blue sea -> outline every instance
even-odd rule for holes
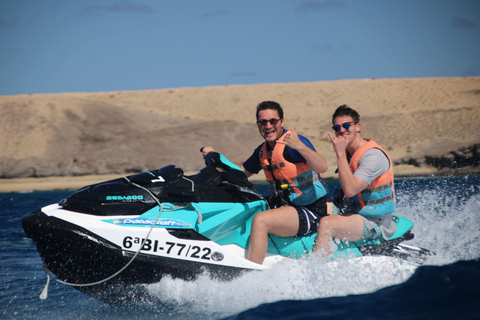
[[[398,202],[396,213],[413,221],[415,237],[409,244],[430,249],[438,254],[429,258],[419,267],[393,259],[377,259],[362,261],[347,259],[326,263],[311,257],[302,260],[281,262],[271,270],[248,273],[229,282],[215,281],[204,275],[192,282],[166,278],[147,287],[150,294],[159,299],[123,305],[108,305],[89,297],[70,287],[51,280],[47,300],[41,300],[39,296],[47,280],[33,242],[25,236],[21,227],[21,218],[26,214],[48,204],[57,202],[73,191],[17,193],[0,193],[0,214],[2,221],[0,236],[0,319],[7,319],[179,319],[337,319],[480,319],[480,177],[438,178],[397,179],[395,183]]]

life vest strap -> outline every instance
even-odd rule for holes
[[[372,188],[368,188],[363,190],[362,192],[363,194],[372,193],[380,192],[392,188],[392,182],[388,182],[387,184],[382,185]]]
[[[307,175],[303,175],[292,178],[291,179],[293,182],[298,183],[299,183],[310,180],[314,183],[316,183],[320,181],[322,181],[321,175],[315,172],[314,173]],[[288,181],[284,179],[283,180],[279,180],[279,181],[281,184],[285,184],[289,182]]]
[[[279,165],[282,168],[286,166],[284,162],[280,162],[278,165],[278,167],[276,164],[270,165],[263,165],[263,168],[264,170],[272,172],[279,169]]]
[[[390,201],[391,200],[395,197],[394,196],[393,194],[388,195],[388,196],[376,199],[368,200],[366,201],[362,199],[362,201],[365,206],[369,206],[378,204]],[[361,205],[360,202],[356,202],[356,205]]]
[[[319,182],[323,181],[320,174],[319,174],[315,172],[313,174],[300,176],[293,178],[289,181],[285,179],[279,180],[274,181],[274,184],[277,188],[284,189],[280,186],[284,185],[287,185],[294,189],[300,190],[301,191],[306,189]],[[304,182],[306,183],[301,184],[299,183]]]
[[[266,171],[272,172],[273,171],[274,171],[273,167],[270,165],[263,165],[263,169]]]

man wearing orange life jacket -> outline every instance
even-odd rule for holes
[[[326,172],[328,168],[324,157],[317,153],[308,139],[296,133],[294,127],[288,131],[283,128],[284,124],[283,110],[277,102],[271,101],[264,101],[258,105],[256,115],[259,132],[265,140],[244,163],[240,166],[248,178],[263,169],[268,180],[272,185],[276,193],[284,202],[281,206],[256,214],[253,220],[248,253],[248,260],[261,264],[266,256],[268,245],[268,233],[283,237],[300,236],[316,233],[319,219],[327,214],[326,199],[326,191],[320,174]],[[215,151],[212,147],[204,147],[202,152],[204,156],[210,152]]]
[[[341,214],[330,215],[322,219],[319,226],[314,250],[326,258],[331,254],[331,247],[333,238],[345,241],[372,240],[381,237],[387,239],[395,233],[396,226],[392,219],[396,204],[393,182],[393,175],[392,162],[385,150],[370,138],[363,139],[360,134],[361,127],[359,113],[345,105],[341,105],[333,114],[332,121],[336,137],[329,135],[336,153],[339,178],[344,196],[349,199],[341,204],[335,203],[340,209]]]

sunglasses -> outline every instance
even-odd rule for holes
[[[268,122],[269,123],[273,126],[274,126],[282,119],[270,119],[268,120],[264,119],[260,119],[262,120],[257,120],[257,124],[261,126],[266,126]]]
[[[336,125],[332,126],[332,128],[335,132],[339,132],[341,129],[342,126],[345,130],[348,130],[351,126],[351,125],[356,123],[352,122],[346,122],[341,125]]]

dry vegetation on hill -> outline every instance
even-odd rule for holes
[[[0,178],[64,176],[137,172],[161,167],[173,163],[187,171],[197,170],[204,165],[198,148],[210,144],[235,162],[244,161],[262,141],[255,124],[255,106],[263,100],[277,100],[285,109],[286,127],[296,126],[298,132],[308,137],[320,153],[326,156],[330,169],[326,176],[334,177],[335,157],[327,134],[331,129],[331,115],[338,105],[347,104],[361,113],[362,133],[364,137],[370,136],[387,149],[397,165],[395,169],[397,175],[413,173],[424,174],[452,168],[457,172],[479,173],[478,147],[480,143],[480,131],[476,128],[480,121],[480,78],[370,79],[277,84],[237,85],[211,87],[89,93],[34,94],[11,96],[0,96]]]

